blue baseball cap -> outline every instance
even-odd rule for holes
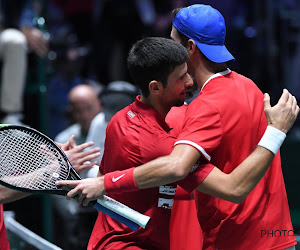
[[[195,41],[196,45],[205,56],[210,60],[217,63],[221,63],[236,59],[232,55],[228,50],[224,44],[225,40],[226,32],[225,20],[221,13],[217,10],[208,5],[200,4],[195,4],[184,8],[179,11],[173,19],[172,23],[175,28],[184,35],[189,38]]]

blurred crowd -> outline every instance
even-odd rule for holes
[[[71,135],[75,135],[75,141],[79,144],[87,140],[93,140],[97,146],[103,147],[106,125],[113,114],[133,101],[138,93],[127,70],[126,61],[129,49],[137,40],[147,36],[160,36],[169,37],[171,28],[172,9],[198,3],[210,4],[222,13],[226,20],[228,48],[237,60],[229,63],[230,68],[250,78],[257,83],[262,91],[270,93],[273,98],[279,97],[283,87],[288,88],[299,100],[300,96],[300,31],[300,2],[295,0],[258,1],[232,0],[223,1],[167,0],[0,0],[0,59],[1,63],[0,100],[0,123],[24,124],[35,127],[57,141],[65,142]],[[87,213],[69,202],[69,207],[62,203],[65,208],[71,210],[71,215]],[[54,206],[54,213],[58,213],[57,218],[63,217],[61,210]],[[295,125],[294,134],[300,134],[300,123]],[[76,224],[65,230],[71,234],[79,235],[73,232]],[[83,223],[82,217],[78,216],[76,223]],[[78,244],[79,238],[74,237],[74,245]],[[58,241],[63,242],[60,235],[56,235]],[[91,232],[86,232],[82,237],[88,237]],[[61,222],[60,226],[67,225]],[[98,133],[95,138],[94,131]],[[278,101],[274,98],[273,103]],[[88,228],[92,229],[89,223]]]

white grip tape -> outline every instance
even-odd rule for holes
[[[150,219],[150,217],[140,213],[117,201],[105,195],[104,194],[103,198],[98,199],[97,202],[101,204],[103,206],[113,211],[134,222],[139,225],[143,228],[145,228],[148,223]]]
[[[265,132],[258,145],[263,147],[274,153],[276,156],[276,154],[281,146],[286,137],[286,134],[279,130],[271,126],[267,126],[267,128]]]

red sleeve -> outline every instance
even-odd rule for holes
[[[209,174],[213,169],[215,166],[211,164],[203,164],[201,165],[200,165],[191,173],[184,179],[178,182],[177,184],[183,188],[185,190],[190,193],[191,192],[197,188]]]
[[[0,204],[0,242],[1,244],[0,249],[4,250],[8,250],[10,249],[9,242],[7,236],[7,234],[4,222],[3,206],[4,205]]]

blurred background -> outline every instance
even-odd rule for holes
[[[61,132],[74,123],[70,113],[68,95],[71,89],[80,84],[86,84],[92,87],[99,97],[109,84],[116,81],[132,83],[126,64],[127,53],[134,42],[146,36],[160,36],[169,37],[171,28],[172,12],[174,8],[187,6],[196,3],[210,4],[222,13],[226,21],[227,33],[225,44],[236,60],[228,64],[229,68],[252,79],[262,91],[270,93],[272,105],[277,102],[283,88],[287,88],[300,102],[300,1],[296,0],[225,0],[197,1],[191,0],[34,0],[0,0],[0,16],[1,32],[12,28],[22,33],[26,40],[26,59],[23,66],[24,76],[19,85],[10,91],[18,90],[20,94],[16,97],[9,97],[12,101],[17,99],[20,103],[15,110],[4,107],[10,100],[0,107],[1,123],[7,118],[14,119],[14,123],[26,124],[39,130],[53,139]],[[298,118],[282,148],[282,165],[295,232],[300,233],[300,199],[297,186],[300,173],[300,165],[297,160],[297,154],[300,149],[300,122]],[[53,242],[53,212],[51,208],[51,201],[48,196],[33,196],[4,206],[5,210],[15,211],[17,220],[36,233]],[[0,93],[7,98],[4,75],[6,74],[4,70],[6,57],[0,58],[2,70],[1,74]],[[18,74],[17,68],[12,67],[11,72]]]

